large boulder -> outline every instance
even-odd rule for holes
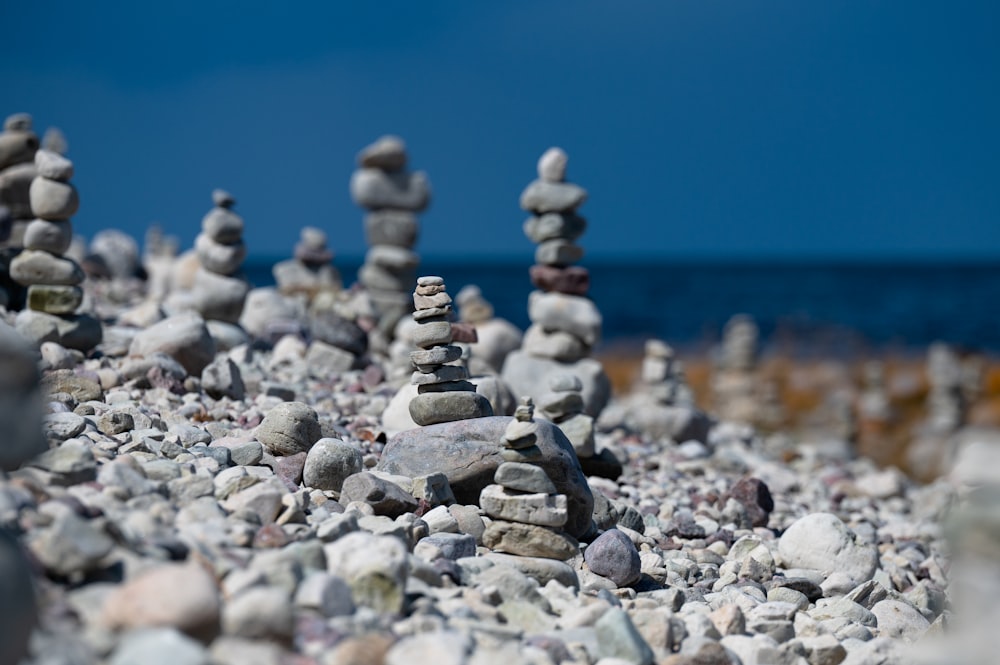
[[[376,468],[381,471],[412,477],[441,473],[446,475],[458,504],[477,504],[482,489],[492,483],[497,468],[505,461],[503,435],[512,417],[494,416],[433,425],[400,432],[390,439]],[[547,421],[537,420],[537,445],[542,457],[537,463],[553,481],[559,493],[567,494],[569,518],[564,530],[575,537],[580,538],[590,529],[594,500],[571,443],[558,427]]]

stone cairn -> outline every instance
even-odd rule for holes
[[[677,358],[673,348],[661,340],[651,339],[645,343],[640,379],[643,393],[650,395],[654,400],[664,405],[693,407],[695,403],[693,393],[687,383],[682,363]]]
[[[19,314],[17,326],[20,332],[35,342],[55,341],[68,348],[88,351],[102,341],[101,324],[87,314],[74,314],[83,302],[83,291],[80,286],[85,277],[81,266],[73,259],[63,256],[73,240],[71,217],[80,206],[76,189],[69,181],[74,172],[72,162],[59,154],[41,149],[35,155],[36,176],[30,187],[30,206],[36,217],[25,228],[23,239],[24,249],[10,264],[10,278],[27,288],[27,306],[30,311]]]
[[[515,418],[508,426],[503,436],[505,448],[502,452],[505,461],[498,466],[494,476],[494,483],[483,488],[480,495],[480,507],[491,520],[482,537],[483,544],[493,550],[515,555],[565,561],[579,552],[578,543],[561,529],[568,521],[567,495],[558,493],[554,484],[542,468],[532,463],[540,460],[542,454],[536,445],[537,425],[533,420],[534,407],[530,398],[525,397],[516,409]]]
[[[594,434],[594,418],[584,413],[584,402],[581,394],[582,384],[578,377],[572,374],[557,374],[550,377],[548,384],[549,392],[542,395],[539,399],[539,408],[542,415],[559,426],[571,443],[577,456],[581,461],[593,458],[596,453]]]
[[[452,300],[446,291],[444,280],[437,276],[419,277],[413,297],[414,312],[413,317],[417,324],[411,334],[411,340],[419,349],[410,353],[411,362],[416,368],[411,377],[411,383],[417,386],[417,395],[409,402],[409,411],[414,423],[422,426],[494,415],[487,397],[476,392],[476,387],[469,381],[467,369],[461,365],[452,364],[461,359],[462,351],[460,347],[453,345],[452,325],[449,320]]]
[[[536,289],[529,297],[529,317],[532,324],[525,333],[520,351],[511,353],[503,369],[503,377],[516,393],[537,396],[539,387],[545,385],[543,374],[572,372],[582,379],[586,412],[596,417],[610,398],[610,383],[600,364],[589,357],[592,347],[600,340],[602,317],[595,305],[586,295],[589,288],[589,271],[574,264],[582,258],[583,249],[575,243],[586,228],[586,220],[574,212],[588,197],[583,188],[565,181],[567,156],[560,148],[549,148],[538,161],[538,179],[529,184],[520,197],[520,206],[534,215],[524,223],[525,234],[536,244],[535,263],[529,271]]]
[[[339,273],[332,263],[333,253],[328,247],[327,233],[317,227],[304,227],[300,233],[300,238],[294,249],[293,258],[276,264],[272,270],[278,289],[282,294],[290,296],[304,296],[310,303],[320,292],[339,292],[342,288],[342,281]]]
[[[6,118],[0,137],[0,205],[8,207],[11,218],[9,235],[5,242],[7,246],[18,248],[22,246],[23,235],[29,223],[34,217],[30,202],[30,187],[37,174],[35,163],[35,155],[39,147],[39,140],[32,128],[32,117],[25,113],[17,113]]]
[[[364,263],[359,271],[358,280],[365,288],[379,318],[378,329],[388,340],[396,325],[412,308],[408,292],[415,279],[420,256],[414,251],[419,229],[416,214],[427,208],[430,198],[429,180],[423,171],[410,172],[406,170],[407,156],[405,145],[398,137],[384,136],[362,150],[357,158],[359,168],[351,175],[350,190],[354,202],[368,211],[364,221],[366,237],[369,247]]]
[[[964,393],[964,373],[961,361],[952,348],[945,344],[939,342],[929,346],[927,364],[927,375],[929,386],[927,401],[928,420],[927,426],[933,433],[949,434],[958,430],[965,424],[967,409]]]
[[[193,289],[193,307],[206,319],[237,325],[250,286],[239,272],[247,251],[243,239],[244,220],[232,210],[236,200],[227,192],[217,188],[211,195],[215,206],[203,219],[201,233],[196,237],[195,250],[200,265],[194,276]]]
[[[507,320],[494,316],[494,307],[486,300],[478,286],[470,284],[465,286],[456,294],[455,301],[459,309],[459,321],[475,327],[478,341],[468,344],[468,363],[471,375],[499,374],[507,355],[521,346],[522,334],[518,328]]]
[[[758,328],[749,316],[741,314],[733,317],[727,322],[723,334],[723,338],[712,379],[713,406],[720,419],[749,424],[754,423],[758,405],[756,394],[757,383],[756,370],[757,362]]]

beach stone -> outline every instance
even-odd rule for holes
[[[390,293],[397,297],[400,302],[409,302],[409,296],[404,293],[412,285],[415,274],[415,269],[408,269],[404,271],[395,272],[382,266],[366,263],[358,270],[358,281],[370,290],[383,291]]]
[[[364,219],[366,241],[369,246],[387,245],[411,249],[416,243],[419,232],[419,224],[415,215],[409,211],[385,209],[368,213]]]
[[[45,374],[41,381],[42,388],[47,394],[68,393],[79,402],[102,400],[104,396],[103,391],[99,383],[91,378],[77,374],[70,369],[52,371]]]
[[[244,221],[241,216],[225,207],[218,206],[212,209],[202,218],[202,232],[210,239],[218,243],[228,244],[242,242],[244,227]]]
[[[537,163],[537,170],[539,179],[546,182],[556,183],[565,181],[568,160],[568,156],[561,148],[555,147],[551,147],[542,154]]]
[[[29,550],[48,572],[55,575],[64,576],[89,572],[99,567],[104,557],[110,553],[115,543],[105,532],[102,525],[93,523],[78,516],[74,513],[67,511],[59,514],[49,526],[38,530],[29,536],[26,543]]]
[[[11,166],[26,163],[35,168],[33,157],[39,146],[38,136],[31,130],[30,121],[28,127],[24,129],[14,130],[5,126],[5,131],[0,134],[0,169],[6,169]]]
[[[885,599],[874,604],[871,609],[877,620],[878,634],[884,636],[903,639],[908,642],[914,641],[921,637],[930,627],[930,622],[912,605],[901,600],[891,599]]]
[[[32,571],[16,538],[5,529],[0,529],[0,662],[15,664],[27,657],[29,640],[38,620],[35,590],[31,580]]]
[[[22,242],[24,249],[43,251],[56,255],[63,255],[69,248],[73,239],[73,231],[72,224],[68,221],[54,221],[42,219],[34,219],[26,226]]]
[[[72,184],[49,179],[42,177],[37,177],[32,181],[29,191],[31,210],[36,217],[52,220],[67,220],[75,214],[79,207],[79,200],[76,188]]]
[[[385,658],[385,665],[470,665],[468,658],[473,650],[474,642],[471,636],[451,630],[438,630],[403,638],[387,651]]]
[[[354,355],[363,355],[368,349],[368,337],[366,332],[354,322],[328,310],[310,312],[309,321],[309,331],[313,338],[346,351]]]
[[[221,602],[215,578],[199,565],[194,563],[162,564],[145,570],[116,589],[106,599],[103,608],[103,621],[109,628],[126,630],[147,627],[167,627],[176,629],[198,640],[207,643],[219,634]]]
[[[224,634],[253,639],[268,640],[284,644],[292,644],[295,626],[293,609],[288,593],[283,589],[273,586],[259,586],[247,589],[225,604],[222,615],[222,622]]]
[[[596,418],[609,401],[611,393],[610,381],[599,361],[591,358],[582,358],[574,362],[561,362],[548,358],[537,357],[526,353],[523,349],[511,353],[505,362],[501,376],[515,394],[529,396],[536,400],[546,391],[549,379],[552,375],[566,373],[574,374],[581,380],[583,387],[581,393],[584,400],[584,409],[587,414]],[[525,345],[529,334],[525,334]]]
[[[322,571],[313,571],[306,576],[298,587],[294,599],[294,603],[296,607],[314,610],[324,617],[345,616],[351,615],[355,610],[350,588],[345,580],[341,578]]]
[[[620,608],[612,607],[601,616],[594,625],[593,629],[596,635],[598,647],[597,655],[601,658],[618,658],[635,665],[652,665],[655,657],[653,651],[636,628],[626,612]]]
[[[254,338],[263,339],[273,342],[285,334],[286,327],[299,328],[298,321],[301,315],[301,307],[274,288],[256,288],[249,291],[244,302],[244,307],[239,320],[239,325]]]
[[[367,168],[374,168],[389,172],[395,172],[403,170],[406,166],[407,158],[405,143],[401,138],[391,135],[381,137],[371,144],[362,149],[357,155],[357,162],[360,167]]]
[[[452,341],[452,326],[450,322],[446,321],[430,321],[428,322],[422,322],[413,329],[410,333],[410,340],[413,345],[425,349],[439,345],[449,345]]]
[[[427,207],[430,197],[430,188],[428,176],[423,171],[390,173],[374,168],[360,168],[353,172],[350,182],[350,192],[353,200],[359,206],[375,210],[387,208],[419,212]]]
[[[235,400],[242,400],[246,393],[241,373],[237,365],[229,358],[220,358],[206,366],[201,375],[201,382],[202,388],[207,394],[215,399],[220,399],[224,397]]]
[[[590,275],[588,269],[578,266],[559,267],[551,265],[534,264],[530,267],[529,272],[532,283],[538,289],[548,292],[556,292],[580,296],[586,296],[590,286]]]
[[[584,559],[591,571],[613,581],[619,587],[624,587],[633,584],[639,580],[641,574],[639,553],[631,539],[619,529],[609,529],[595,539],[584,551]]]
[[[255,439],[242,437],[225,437],[211,442],[211,447],[226,447],[230,452],[230,457],[233,464],[242,466],[255,465],[259,464],[263,457],[264,450],[262,444]]]
[[[506,448],[502,438],[512,418],[495,416],[433,425],[401,432],[390,438],[376,467],[380,471],[413,477],[439,472],[446,475],[458,502],[465,505],[477,504],[482,489],[492,483],[498,467],[507,460],[502,457]],[[561,494],[567,495],[568,520],[565,529],[571,536],[580,537],[589,530],[594,502],[592,494],[570,443],[558,427],[546,421],[537,421],[536,445],[541,455],[539,464]],[[428,455],[427,450],[433,450],[435,455]]]
[[[200,643],[175,630],[168,628],[157,628],[131,632],[124,636],[110,657],[109,665],[133,665],[139,663],[146,665],[210,665],[209,653]]]
[[[342,484],[340,502],[345,505],[353,501],[358,501],[370,504],[376,514],[395,518],[405,513],[416,511],[419,506],[417,499],[394,483],[366,471],[361,471],[345,478]]]
[[[321,438],[313,444],[308,453],[303,472],[303,482],[308,487],[325,490],[341,491],[345,479],[350,476],[363,471],[363,461],[361,451],[354,446],[339,439],[333,438]]]
[[[453,362],[460,359],[462,354],[462,349],[457,346],[448,345],[433,347],[429,349],[421,349],[410,353],[410,359],[412,363],[418,367],[427,366],[433,366]]]
[[[215,341],[217,352],[226,352],[244,346],[249,347],[252,341],[250,335],[237,323],[228,322],[219,320],[206,320],[206,326],[213,340]]]
[[[29,220],[35,217],[30,204],[30,187],[37,174],[33,161],[14,165],[0,171],[0,199],[7,208],[8,206],[12,220]],[[23,236],[23,230],[18,233],[16,221],[12,233],[15,240]],[[0,133],[0,139],[4,136]]]
[[[34,343],[39,345],[44,342],[55,342],[67,348],[88,352],[102,342],[103,329],[100,321],[94,317],[86,314],[74,314],[58,315],[27,309],[20,311],[15,319],[15,326],[19,334]]]
[[[543,470],[538,466],[530,464],[508,462],[500,464],[497,468],[493,479],[496,484],[510,490],[532,493],[557,494],[557,488]]]
[[[561,331],[547,331],[538,325],[532,325],[525,331],[520,351],[532,357],[543,358],[566,363],[574,363],[588,356],[590,349],[581,339],[567,332]],[[507,356],[513,355],[519,349],[514,349]]]
[[[32,310],[57,315],[72,314],[83,303],[83,290],[77,286],[68,286],[37,284],[31,284],[27,290],[27,306]]]
[[[537,245],[534,257],[536,264],[560,267],[568,266],[580,261],[584,255],[584,251],[582,247],[573,243],[559,239],[549,240]]]
[[[216,346],[203,319],[197,313],[187,312],[169,317],[138,333],[133,339],[129,349],[129,356],[147,357],[155,353],[163,353],[177,360],[189,374],[197,376],[214,360]]]
[[[774,508],[774,502],[768,486],[762,480],[752,477],[739,479],[729,491],[728,496],[741,504],[746,511],[752,527],[766,527],[771,513]]]
[[[577,336],[588,346],[592,346],[601,340],[602,317],[593,302],[587,298],[559,293],[546,293],[534,290],[529,296],[529,316],[532,322],[547,330],[561,330]]]
[[[90,244],[90,253],[101,258],[112,278],[119,279],[134,277],[139,273],[140,263],[139,248],[134,238],[125,232],[115,229],[104,229],[95,234]]]
[[[398,613],[403,609],[405,597],[405,585],[408,572],[408,551],[402,540],[393,536],[378,536],[362,531],[357,531],[345,535],[335,541],[324,546],[323,550],[326,559],[328,572],[346,580],[351,589],[353,600],[356,605],[369,607],[381,613]]]
[[[44,422],[46,433],[49,437],[59,440],[64,440],[74,437],[83,432],[87,425],[87,421],[82,417],[74,413],[53,413],[46,416]]]
[[[52,180],[66,182],[72,178],[74,171],[73,165],[71,161],[60,154],[46,149],[39,149],[34,156],[34,162],[39,176]]]
[[[499,485],[487,485],[480,494],[480,505],[486,515],[496,519],[557,528],[562,527],[567,521],[567,507],[566,496],[561,494],[525,493],[510,491]]]
[[[543,527],[530,524],[500,520],[494,520],[486,527],[482,540],[485,547],[502,552],[523,556],[564,560],[569,559],[578,554],[578,544],[575,539],[565,534]]]
[[[71,259],[56,256],[45,251],[29,250],[24,250],[10,262],[10,275],[13,280],[25,286],[33,284],[72,285],[80,284],[84,279],[84,273],[78,264]]]
[[[307,452],[315,442],[323,436],[315,409],[301,402],[282,402],[268,411],[260,425],[255,429],[255,437],[274,455],[291,455],[301,452]]]
[[[326,379],[343,373],[355,367],[355,356],[350,352],[315,339],[310,345],[305,358],[309,373],[313,378]]]
[[[218,320],[236,324],[241,316],[246,296],[250,289],[249,284],[243,279],[215,273],[200,267],[195,273],[193,288],[194,299],[193,303],[195,308],[204,318]]]
[[[486,397],[475,392],[461,391],[449,391],[418,394],[410,401],[408,409],[411,417],[416,424],[424,426],[453,421],[493,416],[493,409]]]
[[[562,182],[548,182],[537,180],[528,185],[521,195],[520,200],[521,208],[535,213],[539,215],[551,212],[572,212],[587,200],[587,192],[582,188],[573,184]]]
[[[438,532],[424,537],[417,543],[414,549],[414,554],[427,561],[432,561],[439,558],[445,558],[453,561],[465,557],[474,557],[476,553],[476,539],[472,535],[461,533]]]
[[[225,244],[218,242],[203,232],[196,237],[195,248],[201,266],[208,271],[224,275],[230,275],[237,271],[245,258],[247,252],[245,243],[241,239]]]
[[[874,547],[857,543],[855,534],[837,517],[829,513],[812,513],[797,520],[783,533],[778,542],[778,552],[786,567],[817,569],[827,574],[834,571],[845,573],[855,586],[872,578],[879,562],[878,553]]]

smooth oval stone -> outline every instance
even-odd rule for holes
[[[601,337],[602,317],[600,312],[591,300],[587,298],[559,293],[546,293],[535,291],[529,295],[529,317],[533,323],[541,326],[547,330],[557,330],[570,333],[578,337],[588,346],[592,346],[599,342]]]
[[[0,134],[0,169],[4,169],[10,166],[31,161],[39,146],[39,138],[31,131],[6,131]]]
[[[430,186],[426,174],[420,171],[411,173],[388,173],[380,169],[370,168],[362,168],[353,172],[350,183],[350,191],[353,199],[357,205],[374,210],[386,208],[398,209],[419,212],[426,208],[430,199]]]
[[[303,472],[303,481],[306,486],[323,490],[340,491],[346,478],[363,470],[363,462],[360,450],[350,444],[339,439],[329,438],[324,438],[317,440],[308,453]]]
[[[504,461],[503,454],[506,448],[501,439],[512,417],[493,416],[432,425],[400,432],[390,439],[376,468],[381,471],[413,477],[439,472],[445,474],[458,502],[465,505],[476,504],[483,488],[492,483],[497,469]],[[594,499],[571,444],[558,427],[546,421],[538,421],[536,445],[540,453],[539,465],[549,477],[560,493],[567,495],[569,516],[565,529],[571,535],[578,537],[590,530]]]
[[[12,260],[10,266],[10,275],[12,279],[20,284],[27,286],[34,284],[74,285],[80,284],[84,279],[84,274],[80,266],[71,259],[56,256],[45,251],[25,250]]]
[[[531,357],[553,360],[563,362],[576,362],[588,356],[590,348],[578,337],[563,331],[546,331],[539,325],[531,325],[524,333],[520,350]],[[519,349],[513,349],[508,355],[515,353]]]
[[[58,221],[42,219],[34,219],[27,225],[22,242],[25,249],[43,251],[60,256],[68,250],[72,242],[73,236],[73,230],[71,222],[67,220]]]
[[[556,183],[561,182],[565,179],[568,160],[567,154],[560,147],[551,147],[542,154],[537,163],[537,172],[540,179],[544,181]]]
[[[233,206],[236,202],[235,198],[230,193],[222,189],[218,188],[213,190],[212,195],[212,200],[215,205],[222,208],[228,208]]]
[[[536,264],[561,267],[570,265],[579,262],[584,254],[583,248],[569,241],[558,239],[544,241],[536,247],[535,260]]]
[[[538,399],[537,404],[538,409],[551,417],[558,418],[571,414],[583,413],[584,409],[584,402],[581,393],[576,391],[568,391],[564,392],[551,392],[542,394]]]
[[[195,272],[194,283],[194,305],[198,312],[206,319],[212,319],[237,324],[242,313],[246,296],[249,291],[249,285],[244,279],[219,274],[200,268]]]
[[[83,290],[77,286],[53,285],[35,284],[28,287],[27,294],[27,305],[32,310],[58,315],[63,314],[72,314],[83,302]]]
[[[39,149],[35,154],[35,165],[39,176],[53,180],[66,182],[74,175],[74,169],[73,164],[70,160],[55,152],[44,149]]]
[[[360,151],[357,157],[358,165],[365,168],[375,168],[390,172],[400,171],[405,168],[407,161],[407,155],[405,145],[402,139],[396,136],[387,135],[380,138]]]
[[[224,207],[217,207],[208,212],[202,220],[202,231],[215,241],[222,243],[234,243],[241,240],[244,229],[244,222],[242,217]]]
[[[419,394],[412,399],[409,405],[409,412],[415,423],[422,426],[493,416],[493,410],[486,397],[475,392],[459,391],[449,391],[447,392],[427,393]]]
[[[411,382],[415,385],[420,385],[451,382],[464,380],[468,378],[468,371],[464,366],[458,365],[439,365],[429,372],[418,371],[413,373],[411,377]]]
[[[530,184],[523,192],[520,199],[521,208],[539,214],[551,212],[571,212],[584,203],[587,198],[587,191],[576,185],[568,183],[555,183],[536,180]]]
[[[593,541],[586,549],[584,553],[584,559],[592,572],[612,580],[618,587],[625,587],[639,580],[641,575],[640,566],[640,556],[634,544],[625,533],[616,529],[609,529]]]
[[[412,212],[396,210],[380,210],[368,213],[365,217],[364,224],[367,244],[371,246],[382,245],[388,245],[406,248],[412,248],[416,243],[419,232],[419,224],[416,217]]]
[[[36,177],[31,184],[29,192],[31,207],[35,216],[45,219],[54,220],[62,220],[69,219],[79,209],[79,200],[76,188],[72,184],[49,179],[42,177]]]
[[[416,346],[425,349],[437,345],[447,345],[451,343],[452,339],[452,330],[451,323],[447,321],[421,321],[410,333],[411,342]]]
[[[526,492],[552,494],[556,493],[557,489],[541,467],[534,465],[521,463],[507,462],[498,466],[494,476],[494,482],[508,489]]]
[[[301,452],[307,452],[322,435],[320,426],[315,410],[302,402],[284,402],[275,406],[267,413],[255,432],[255,436],[272,454],[291,455]]]
[[[141,331],[133,338],[129,351],[130,356],[146,357],[158,352],[163,353],[177,360],[190,375],[200,376],[205,367],[213,361],[216,351],[216,345],[203,319],[193,312],[187,312],[167,318]]]
[[[540,243],[550,240],[561,239],[570,241],[575,240],[583,234],[587,227],[586,219],[574,213],[548,213],[527,219],[522,226],[525,234],[532,242]]]
[[[200,263],[206,270],[223,275],[231,275],[237,271],[245,258],[247,250],[243,241],[239,240],[231,244],[223,244],[213,239],[203,232],[196,237],[195,248]]]

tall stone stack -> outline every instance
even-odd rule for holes
[[[196,238],[195,251],[200,265],[194,276],[192,293],[194,307],[204,319],[237,325],[242,312],[249,285],[240,272],[247,251],[243,238],[244,220],[232,210],[236,200],[226,191],[217,188],[211,195],[215,206],[203,219],[201,232]]]
[[[712,379],[713,406],[720,419],[752,424],[755,420],[758,406],[756,369],[757,363],[758,329],[752,318],[746,315],[740,314],[732,317],[727,323],[723,332],[723,338]]]
[[[27,289],[27,310],[20,313],[16,323],[19,332],[35,342],[54,341],[66,347],[88,351],[101,342],[102,334],[100,322],[86,314],[74,314],[83,302],[83,291],[80,285],[84,280],[84,272],[77,262],[64,255],[73,240],[73,229],[70,219],[80,206],[77,190],[69,181],[74,171],[72,162],[55,152],[40,150],[35,153],[35,167],[37,174],[30,187],[30,206],[36,217],[25,228],[23,239],[24,249],[10,262],[10,277]]]
[[[694,406],[694,396],[686,380],[682,363],[677,358],[673,348],[661,340],[651,339],[646,342],[644,349],[644,356],[641,367],[641,377],[642,390],[650,395],[657,401],[666,405]]]
[[[352,174],[350,192],[355,203],[368,211],[364,223],[369,250],[357,278],[365,288],[379,317],[378,328],[386,338],[390,338],[397,323],[412,310],[409,289],[415,278],[420,257],[413,250],[417,240],[419,227],[416,215],[428,206],[431,194],[428,176],[422,171],[411,172],[406,169],[408,158],[404,142],[396,136],[384,136],[358,153],[357,161],[359,168]]]
[[[578,554],[578,542],[562,530],[568,520],[567,495],[558,493],[553,482],[541,467],[534,464],[542,457],[536,444],[537,425],[533,420],[533,405],[530,398],[523,398],[503,436],[505,462],[499,465],[494,475],[494,484],[485,486],[480,493],[480,506],[491,521],[484,531],[483,544],[491,549],[508,554],[562,561]]]
[[[582,384],[576,375],[569,374],[558,374],[550,377],[548,385],[549,391],[541,396],[539,402],[539,409],[542,415],[559,426],[571,443],[582,465],[584,460],[592,458],[596,453],[594,434],[594,418],[584,413],[584,402],[581,394]]]
[[[307,226],[301,229],[300,238],[294,249],[293,258],[274,265],[272,272],[279,291],[285,295],[296,296],[304,296],[308,302],[321,292],[335,292],[343,289],[340,274],[332,264],[333,253],[328,247],[327,235],[322,229]]]
[[[0,137],[0,205],[7,207],[11,218],[9,232],[6,241],[0,242],[0,246],[20,247],[26,228],[34,216],[30,202],[30,187],[37,174],[35,163],[35,154],[39,148],[39,140],[32,128],[32,117],[25,113],[17,113],[6,118]]]
[[[588,356],[601,337],[602,316],[587,294],[590,280],[588,269],[575,265],[582,258],[583,249],[575,242],[586,230],[586,220],[575,212],[588,196],[585,189],[565,181],[567,156],[560,148],[549,148],[538,161],[538,178],[525,189],[520,198],[521,207],[534,215],[524,223],[525,234],[536,244],[535,263],[529,271],[536,290],[529,297],[529,317],[532,324],[525,333],[521,349],[507,356],[502,375],[516,394],[525,394],[537,398],[547,383],[546,377],[555,373],[573,373],[581,379],[586,412],[596,418],[610,397],[610,382],[600,363]]]
[[[961,361],[953,349],[946,344],[939,342],[931,345],[928,350],[927,371],[929,390],[927,399],[928,427],[931,431],[945,434],[955,432],[965,424],[967,412],[967,406],[963,392],[963,369]]]
[[[419,277],[413,297],[415,327],[411,335],[412,341],[419,349],[410,353],[411,362],[416,368],[411,377],[411,383],[417,386],[417,395],[409,402],[409,412],[414,422],[421,426],[489,416],[494,414],[487,397],[476,392],[476,388],[468,379],[467,369],[462,364],[453,364],[461,359],[462,351],[460,347],[451,344],[453,337],[449,318],[452,300],[446,290],[444,280],[437,276]]]

